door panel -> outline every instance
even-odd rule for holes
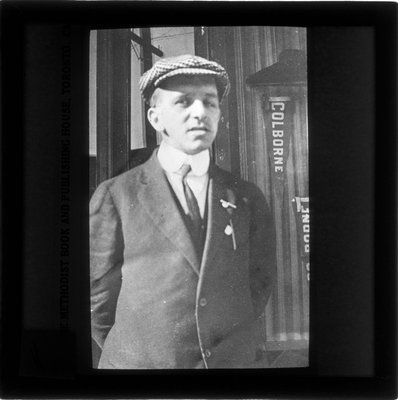
[[[268,348],[277,349],[307,349],[309,337],[309,284],[307,278],[306,264],[301,251],[302,241],[302,226],[293,201],[297,198],[308,199],[308,138],[307,115],[307,90],[305,85],[300,87],[285,87],[293,99],[291,114],[293,122],[282,192],[277,191],[277,184],[273,178],[269,154],[272,150],[269,144],[270,129],[267,127],[264,107],[265,91],[273,88],[259,90],[249,87],[245,82],[246,78],[258,71],[277,62],[279,54],[286,49],[297,49],[306,52],[306,32],[304,28],[284,27],[208,27],[208,44],[210,57],[225,66],[231,79],[232,89],[228,99],[223,106],[223,114],[225,119],[221,125],[215,144],[215,161],[221,166],[258,185],[263,192],[270,207],[274,210],[277,239],[278,272],[277,281],[272,297],[266,308],[265,326]]]

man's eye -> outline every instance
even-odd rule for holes
[[[186,99],[178,99],[176,102],[176,104],[184,106],[188,105],[188,100]]]
[[[205,106],[208,107],[213,107],[213,108],[218,106],[216,102],[214,101],[205,101]]]

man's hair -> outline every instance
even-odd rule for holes
[[[150,101],[150,107],[156,107],[159,96],[159,88],[155,88],[155,89],[151,96]]]

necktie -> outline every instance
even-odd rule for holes
[[[202,220],[197,200],[189,185],[187,181],[187,176],[192,167],[188,164],[184,164],[180,169],[185,197],[189,212],[188,216],[191,223],[189,229],[195,246],[199,257],[201,259],[203,251],[205,236],[205,226]]]
[[[191,169],[191,167],[189,164],[185,164],[181,167],[180,172],[182,176],[182,180],[184,192],[189,212],[189,216],[193,224],[194,229],[195,233],[199,233],[201,228],[201,219],[199,207],[195,196],[188,184],[187,180],[187,176]]]

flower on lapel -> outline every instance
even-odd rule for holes
[[[229,223],[230,224],[226,226],[224,232],[227,236],[231,236],[232,240],[233,250],[237,250],[237,245],[235,236],[235,232],[232,220],[232,218],[230,218]],[[223,208],[225,208],[230,215],[231,216],[234,209],[238,208],[237,207],[234,203],[224,200],[225,199],[220,199],[220,202]]]
[[[224,231],[224,232],[227,236],[231,236],[232,240],[232,242],[233,250],[237,250],[237,245],[236,241],[235,232],[233,224],[232,219],[229,220],[229,225],[227,225]]]

